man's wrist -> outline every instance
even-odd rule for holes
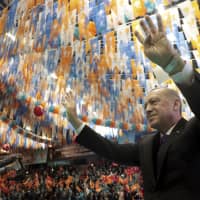
[[[187,61],[182,71],[175,74],[170,77],[176,82],[174,83],[176,83],[188,85],[191,85],[193,81],[194,77],[194,72],[192,64],[192,61],[190,60],[188,61]]]
[[[84,123],[82,124],[75,130],[76,134],[80,134],[80,133],[83,129],[85,125]]]
[[[181,72],[183,69],[185,65],[185,61],[178,55],[175,55],[170,62],[164,69],[170,76],[176,75],[174,74]]]
[[[67,109],[67,118],[70,123],[71,123],[75,130],[79,128],[82,124],[82,121],[77,117],[79,116],[77,116],[75,111],[71,111],[70,109]]]

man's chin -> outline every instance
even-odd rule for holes
[[[150,122],[149,123],[150,127],[154,129],[157,129],[157,123],[154,121]]]

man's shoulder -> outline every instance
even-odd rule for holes
[[[185,125],[186,128],[196,127],[196,128],[200,129],[200,119],[194,116],[195,117],[193,117],[187,121],[187,123]]]
[[[154,132],[148,132],[141,137],[140,142],[142,142],[142,143],[152,139],[158,134],[160,134],[156,131],[152,131]]]

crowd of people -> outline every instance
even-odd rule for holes
[[[139,168],[135,167],[130,167],[113,163],[104,160],[102,161],[89,163],[86,165],[75,165],[59,166],[55,167],[42,165],[38,167],[29,167],[19,175],[19,173],[14,170],[10,170],[0,176],[0,196],[2,200],[21,199],[49,199],[60,200],[64,199],[71,200],[82,200],[86,199],[91,200],[97,199],[130,200],[143,200],[143,183],[141,174]]]

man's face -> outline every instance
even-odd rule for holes
[[[145,109],[147,118],[150,125],[153,128],[161,131],[162,130],[168,129],[172,122],[174,113],[173,108],[173,103],[172,99],[168,98],[167,96],[163,94],[162,90],[160,90],[158,89],[151,92],[145,99]]]

